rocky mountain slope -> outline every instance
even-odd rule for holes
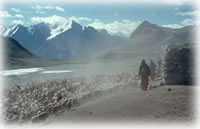
[[[2,63],[5,70],[6,69],[16,69],[20,68],[37,67],[48,66],[53,65],[64,64],[73,62],[74,61],[66,60],[62,60],[48,59],[44,59],[39,57],[35,55],[30,52],[25,48],[18,42],[15,39],[7,37],[0,37],[2,38],[3,48],[3,53],[2,53],[4,58],[4,62]],[[77,62],[76,60],[75,62]]]
[[[12,38],[4,37],[0,37],[4,40],[2,40],[4,53],[3,53],[5,60],[4,58],[5,67],[9,67],[13,65],[25,65],[25,62],[23,60],[39,59],[39,58],[31,53],[26,49],[20,45],[17,41]]]
[[[95,58],[103,60],[130,60],[136,62],[139,64],[141,59],[152,59],[157,60],[161,55],[163,46],[164,47],[173,44],[179,45],[180,44],[190,43],[194,43],[195,38],[193,37],[194,33],[194,26],[189,26],[178,29],[173,29],[159,26],[150,23],[146,21],[141,24],[138,27],[131,35],[128,41],[120,46],[116,48],[106,52],[102,53],[95,57]]]

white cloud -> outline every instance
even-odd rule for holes
[[[46,8],[39,5],[37,5],[31,8],[34,9],[40,10],[44,8]]]
[[[182,21],[178,24],[172,24],[162,25],[160,26],[171,28],[175,28],[173,29],[177,28],[181,28],[185,26],[194,25],[194,21],[191,19],[186,19]]]
[[[178,28],[182,28],[183,26],[179,24],[168,24],[166,25],[160,25],[163,27],[171,28],[175,29]]]
[[[58,24],[58,23],[60,24],[65,23],[65,24],[70,21],[74,20],[75,22],[80,23],[82,21],[92,22],[93,20],[89,18],[85,17],[77,17],[73,16],[68,18],[60,17],[62,16],[52,15],[54,16],[46,17],[32,17],[31,20],[33,22],[43,22],[51,24],[56,24],[54,23]]]
[[[66,18],[55,15],[48,17],[33,17],[31,18],[31,22],[36,23],[43,22],[51,24],[64,24],[68,23],[68,20]]]
[[[24,16],[20,14],[15,14],[17,15],[13,16],[7,11],[0,11],[0,17],[15,18],[13,17],[20,18],[24,18]]]
[[[194,21],[190,19],[186,19],[181,22],[181,23],[183,26],[194,25]]]
[[[85,17],[77,17],[73,16],[68,18],[70,20],[74,20],[76,22],[80,23],[81,21],[85,21],[89,22],[94,21],[92,19]]]
[[[78,19],[81,21],[88,21],[88,22],[92,21],[92,19],[85,17],[79,17]]]
[[[200,12],[198,11],[190,11],[188,12],[178,12],[174,13],[177,15],[184,16],[199,16],[200,14]]]
[[[195,0],[157,0],[157,2],[164,3],[168,5],[179,5],[190,4],[195,2]]]
[[[36,23],[43,22],[48,23],[52,25],[60,25],[64,27],[68,26],[69,28],[69,25],[67,25],[69,23],[73,20],[76,22],[81,23],[81,21],[85,21],[90,22],[86,25],[89,26],[91,26],[97,29],[106,29],[108,32],[109,33],[113,35],[124,35],[125,37],[129,37],[134,30],[141,24],[141,21],[133,21],[125,19],[121,21],[116,21],[109,23],[105,23],[98,19],[92,19],[85,17],[76,17],[74,16],[67,18],[55,15],[48,17],[32,17],[31,20],[32,23]],[[190,25],[194,25],[194,21],[191,19],[186,19],[177,24],[172,24],[160,25],[164,27],[175,28],[179,28]],[[57,33],[57,30],[56,31]]]
[[[91,26],[97,29],[105,29],[111,34],[115,35],[119,35],[123,34],[124,36],[129,37],[131,34],[138,26],[141,22],[142,21],[135,21],[125,20],[119,21],[115,21],[111,23],[107,23],[107,24],[100,21],[101,20],[96,19],[96,21],[90,24],[87,25],[90,26]]]
[[[16,14],[15,17],[20,18],[24,18],[24,16],[20,14]]]
[[[0,11],[0,17],[12,17],[12,15],[7,12],[9,11]]]
[[[63,8],[59,6],[53,6],[47,5],[49,6],[43,6],[37,5],[31,8],[38,10],[47,9],[54,9],[58,11],[62,11],[61,12],[65,11],[64,8]]]
[[[59,11],[66,11],[64,9],[58,6],[56,6],[55,9]]]
[[[12,11],[19,13],[20,11],[20,10],[15,8],[11,8]]]
[[[43,11],[38,10],[34,13],[43,14],[47,14]]]
[[[78,23],[82,22],[80,21],[84,21],[91,22],[86,26],[91,26],[97,29],[105,29],[111,34],[115,35],[119,35],[123,34],[124,36],[129,37],[130,35],[137,27],[141,22],[139,21],[132,21],[124,19],[125,20],[119,21],[115,21],[111,23],[104,23],[102,22],[98,19],[93,19],[95,20],[85,17],[77,17],[73,16],[68,18],[60,17],[62,16],[52,15],[54,16],[46,17],[32,17],[31,20],[32,23],[36,23],[43,22],[48,23],[53,25],[57,24],[58,25],[62,25],[62,26],[67,24],[68,23],[73,20]]]
[[[21,20],[14,20],[10,23],[15,24],[23,24],[25,23]]]

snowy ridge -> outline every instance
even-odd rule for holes
[[[65,24],[58,24],[60,25],[57,24],[49,25],[50,27],[51,33],[50,31],[50,35],[51,36],[47,37],[47,40],[53,39],[54,38],[58,35],[62,33],[71,28],[72,22],[70,21],[69,23]]]
[[[11,36],[15,34],[18,30],[19,29],[19,25],[17,24],[12,27],[10,32],[13,32],[9,35]]]
[[[65,24],[55,23],[57,24],[49,24],[47,23],[50,30],[50,36],[47,37],[46,40],[50,40],[54,38],[58,35],[66,31],[71,28],[72,22],[71,20],[70,22],[69,22]],[[18,24],[16,24],[12,26],[7,28],[8,27],[6,27],[2,25],[0,25],[0,34],[4,35],[2,36],[7,36],[12,37],[18,30],[20,25]],[[34,26],[30,26],[26,28],[28,29],[27,30],[32,34],[33,34],[33,32]]]
[[[0,25],[0,34],[4,36],[8,36],[11,37],[19,30],[20,26],[23,26],[19,24],[15,24],[10,27],[6,27],[2,25]]]

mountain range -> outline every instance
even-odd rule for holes
[[[152,59],[156,61],[160,57],[162,53],[162,49],[166,46],[173,45],[179,45],[187,43],[195,43],[195,26],[188,26],[181,28],[177,29],[173,29],[159,26],[155,24],[152,24],[147,21],[145,21],[138,26],[136,30],[133,31],[130,37],[127,41],[117,36],[113,36],[108,34],[106,30],[97,30],[92,27],[83,27],[79,24],[72,21],[71,24],[66,24],[66,28],[51,26],[45,23],[41,23],[30,27],[25,27],[21,25],[15,25],[9,28],[0,28],[2,34],[12,37],[10,40],[6,39],[6,42],[10,42],[8,46],[5,50],[10,49],[5,55],[9,57],[9,63],[26,64],[26,63],[33,64],[39,60],[39,62],[44,62],[43,64],[48,64],[45,62],[50,62],[49,64],[58,64],[62,61],[54,60],[45,60],[38,57],[61,59],[84,58],[84,59],[89,57],[90,61],[109,61],[111,62],[116,61],[121,64],[130,64],[132,68],[134,63],[135,66],[139,66],[141,60],[145,59],[149,60]],[[15,44],[13,46],[11,42]],[[42,64],[39,63],[38,66]]]
[[[41,23],[27,27],[17,24],[9,27],[5,27],[1,26],[1,33],[5,36],[11,37],[12,38],[16,40],[25,48],[39,57],[55,59],[68,59],[81,58],[85,58],[96,55],[98,53],[102,51],[121,44],[126,41],[124,38],[117,36],[110,35],[106,30],[102,29],[103,30],[98,30],[92,27],[88,26],[82,26],[74,21],[71,21],[63,25],[55,24]]]
[[[152,24],[147,21],[145,21],[139,25],[135,31],[133,31],[129,39],[125,43],[106,52],[103,52],[94,57],[96,59],[106,60],[110,60],[115,61],[113,60],[119,61],[119,60],[123,62],[123,60],[130,61],[139,65],[140,61],[143,59],[151,60],[149,59],[157,60],[162,53],[162,49],[166,46],[173,45],[171,44],[178,45],[188,43],[195,43],[195,37],[194,39],[195,31],[195,27],[193,26],[188,26],[181,28],[177,29],[173,29],[159,26],[155,24]]]

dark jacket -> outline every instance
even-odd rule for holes
[[[140,67],[139,72],[139,76],[150,76],[150,69],[148,65],[146,64],[141,64]]]

